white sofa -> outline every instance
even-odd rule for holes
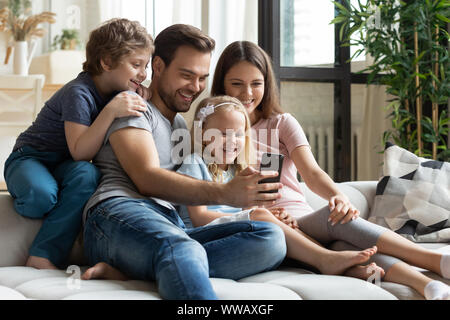
[[[24,266],[28,249],[40,226],[42,221],[26,219],[15,213],[12,203],[12,199],[8,193],[1,193],[0,198],[0,299],[79,299],[83,300],[100,299],[138,300],[143,299],[161,299],[154,283],[136,280],[122,281],[98,280],[81,281],[78,277],[87,267],[83,256],[81,243],[78,239],[71,254],[72,271],[60,270],[39,270]],[[423,299],[414,289],[394,283],[382,282],[381,287],[362,280],[341,276],[320,275],[304,269],[285,265],[277,270],[254,275],[237,281],[213,278],[212,283],[220,299],[229,300],[290,300],[294,299],[321,300],[335,299],[346,300],[366,300]],[[376,181],[344,182],[338,185],[351,199],[360,210],[362,219],[368,217],[375,193]],[[315,210],[327,204],[325,201],[314,194],[302,184],[308,202]],[[450,252],[450,244],[422,244],[435,250]],[[449,280],[443,279],[436,274],[421,270],[431,277],[450,284]]]

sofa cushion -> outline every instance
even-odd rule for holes
[[[161,300],[161,298],[157,292],[151,291],[142,291],[125,289],[117,290],[107,290],[103,291],[99,289],[98,291],[92,291],[77,293],[65,297],[61,300]]]
[[[396,299],[393,295],[372,284],[356,279],[339,276],[329,276],[317,275],[301,269],[284,267],[277,270],[254,275],[237,281],[226,279],[211,278],[212,284],[220,300],[261,300],[340,299],[346,300],[351,299]],[[69,300],[100,299],[119,299],[123,300],[136,299],[154,300],[160,298],[155,283],[135,280],[124,281],[98,280],[81,281],[75,284],[70,275],[62,270],[39,270],[27,267],[2,267],[0,271],[0,287],[5,289],[11,299],[50,299],[54,300],[65,299]],[[82,268],[82,272],[86,269]]]
[[[420,242],[450,242],[450,163],[431,160],[419,157],[409,151],[389,143],[385,150],[384,157],[383,176],[377,185],[376,194],[374,201],[374,206],[369,221],[391,229],[413,241]]]
[[[10,288],[4,286],[0,286],[0,299],[3,300],[24,300],[27,298],[17,291]]]
[[[271,284],[281,286],[289,289],[295,292],[305,300],[357,300],[361,299],[368,300],[396,300],[396,297],[390,293],[371,283],[358,279],[342,276],[320,275],[309,272],[305,272],[301,269],[276,270],[255,275],[239,280],[241,282],[251,282]]]
[[[54,300],[65,299],[69,300],[100,299],[118,299],[122,300],[139,299],[151,300],[160,299],[155,282],[134,280],[124,281],[102,280],[79,280],[62,270],[39,270],[28,267],[2,267],[0,271],[0,298],[4,297],[12,299],[49,299]],[[295,292],[286,287],[268,283],[241,282],[225,279],[212,278],[212,285],[220,300],[274,300],[278,299],[287,300],[301,300],[302,298]],[[86,268],[81,268],[80,272],[84,272]]]

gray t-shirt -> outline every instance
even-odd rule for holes
[[[100,169],[102,176],[98,188],[88,201],[83,212],[83,221],[85,221],[87,211],[98,203],[106,199],[119,196],[142,199],[147,197],[139,193],[136,187],[121,166],[109,142],[109,138],[112,133],[122,128],[131,127],[143,129],[148,131],[152,134],[158,153],[161,168],[175,171],[180,165],[172,161],[171,153],[173,148],[179,141],[172,141],[172,132],[177,129],[183,129],[187,132],[186,122],[182,116],[177,113],[172,124],[164,117],[156,107],[149,103],[147,111],[141,117],[128,117],[116,119],[111,125],[106,134],[104,143],[94,159],[93,163]],[[161,205],[171,209],[176,209],[173,204],[167,201],[155,198],[151,198]]]

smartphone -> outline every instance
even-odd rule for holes
[[[284,157],[284,156],[280,154],[270,153],[264,153],[261,160],[260,167],[260,171],[278,171],[278,176],[269,178],[262,179],[257,183],[276,183],[280,182]],[[260,191],[266,193],[277,193],[278,189],[266,191]]]

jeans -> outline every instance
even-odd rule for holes
[[[55,152],[42,152],[26,146],[11,153],[5,164],[4,176],[9,191],[14,200],[14,208],[21,215],[28,218],[43,219],[43,223],[30,248],[29,255],[46,258],[59,268],[64,268],[74,242],[81,229],[82,211],[85,204],[96,189],[100,178],[100,171],[92,164],[85,161],[74,161],[66,155]]]
[[[239,279],[256,273],[274,269],[282,262],[286,253],[284,234],[279,227],[271,223],[252,221],[233,222],[225,224],[186,229],[176,210],[171,210],[159,205],[150,199],[133,199],[121,197],[115,197],[103,201],[89,210],[84,230],[84,249],[90,265],[103,261],[115,267],[133,279],[156,281],[160,295],[165,299],[218,299],[208,277]]]

